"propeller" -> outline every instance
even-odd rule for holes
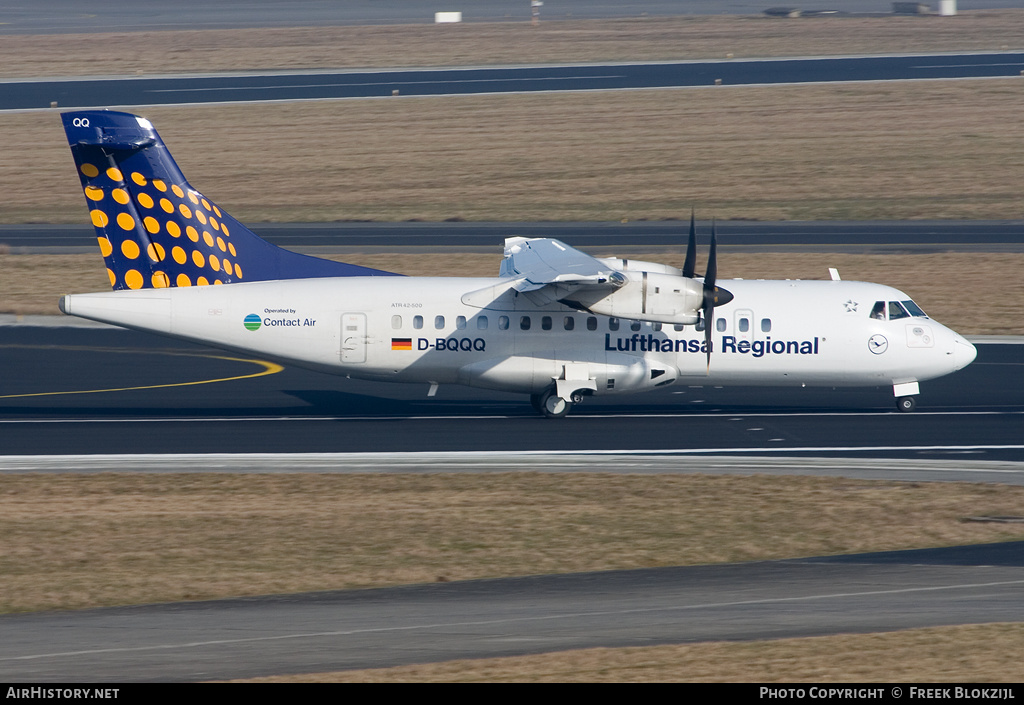
[[[715,224],[713,219],[710,249],[706,272],[703,287],[703,304],[702,309],[704,321],[705,344],[707,351],[707,367],[709,372],[712,349],[712,327],[714,320],[714,310],[716,306],[725,305],[734,299],[733,294],[727,290],[719,288],[715,285],[717,274],[717,241]],[[691,235],[691,243],[696,239]],[[688,247],[688,261],[689,259],[689,245]]]
[[[691,217],[689,235],[686,256],[683,268],[683,276],[690,279],[694,278],[696,261],[696,243],[695,214],[694,209],[691,209]]]

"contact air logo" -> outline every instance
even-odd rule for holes
[[[246,329],[252,331],[258,330],[262,324],[262,318],[257,314],[253,313],[246,316],[243,322]]]

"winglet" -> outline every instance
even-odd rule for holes
[[[63,125],[75,161],[112,287],[116,290],[226,284],[247,281],[346,276],[392,275],[388,272],[311,257],[284,250],[264,241],[189,184],[151,123],[143,117],[114,111],[75,111],[61,114]]]

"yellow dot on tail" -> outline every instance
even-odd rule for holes
[[[235,276],[240,279],[242,278],[242,271],[240,266],[236,263],[234,266]]]
[[[218,218],[222,218],[223,217],[218,207],[214,204],[212,207]]]
[[[197,282],[196,282],[198,286],[205,286],[209,285],[209,281],[204,276],[200,276],[199,278],[198,276]]]
[[[210,203],[204,198],[202,198],[202,204],[204,208],[208,211],[212,210],[211,209]]]
[[[85,189],[85,193],[86,197],[93,201],[99,202],[103,199],[104,195],[102,190],[96,187],[92,186],[87,186]]]
[[[127,191],[121,188],[116,188],[112,190],[112,196],[116,202],[123,205],[129,203],[129,197]]]
[[[108,278],[112,287],[115,285],[116,281],[116,277],[114,273],[111,269],[107,269]]]
[[[215,271],[220,271],[220,262],[217,257],[213,256],[209,256],[209,266]]]
[[[190,219],[192,216],[191,210],[184,204],[179,204],[179,211],[184,218]]]
[[[109,256],[112,252],[112,245],[106,237],[97,237],[102,256],[105,257]]]
[[[170,280],[166,273],[157,271],[159,272],[154,272],[151,278],[152,286],[155,288],[166,288],[170,287]]]
[[[214,243],[212,235],[208,232],[204,231],[203,236],[204,241],[208,247],[213,247]]]
[[[150,259],[157,262],[164,261],[166,254],[165,249],[158,243],[151,243],[147,248],[147,253]]]
[[[143,221],[146,229],[149,233],[154,234],[158,233],[160,229],[160,224],[155,218],[148,216]]]
[[[199,200],[195,192],[189,191],[188,196],[189,200],[195,205],[199,205]]]
[[[195,215],[201,224],[206,225],[207,219],[204,213],[198,209],[195,210]]]
[[[135,226],[134,218],[127,213],[120,213],[117,217],[117,224],[124,230],[129,231],[134,230]]]
[[[172,256],[175,262],[179,264],[183,264],[187,261],[187,256],[184,251],[182,247],[178,246],[174,246],[172,249]]]
[[[223,239],[224,238],[218,237],[216,241],[218,247],[222,252],[226,252],[227,247]]]
[[[81,164],[80,170],[84,175],[90,178],[96,177],[99,173],[98,168],[92,164],[88,163]]]
[[[143,287],[144,280],[140,272],[136,270],[132,269],[125,273],[125,282],[130,289],[139,289]]]
[[[152,182],[153,186],[160,192],[167,192],[167,187],[165,182],[159,179],[154,179]]]
[[[233,257],[237,257],[237,253],[233,243],[228,243],[228,248],[230,252]]]
[[[137,172],[133,172],[132,179],[137,185],[144,186],[147,184],[147,180],[141,173]]]
[[[167,232],[173,237],[177,238],[181,236],[181,231],[180,226],[176,222],[172,221],[167,221],[166,226]]]
[[[205,265],[205,258],[203,254],[198,251],[192,251],[192,260],[196,267],[201,268]]]
[[[114,167],[111,167],[106,170],[107,175],[111,180],[119,182],[123,180],[123,176],[120,170]]]
[[[227,258],[223,258],[223,267],[225,272],[230,276],[232,273],[232,266],[230,262]]]
[[[90,217],[94,226],[100,228],[105,227],[109,224],[109,219],[103,211],[96,209],[90,211]]]
[[[154,207],[154,202],[152,198],[147,194],[143,193],[138,195],[137,199],[140,204],[144,207],[148,209]]]
[[[179,287],[188,287],[192,286],[190,278],[185,274],[182,273],[177,275],[176,280],[176,285]]]
[[[189,239],[193,242],[198,242],[199,238],[198,231],[192,226],[186,226],[186,233]]]
[[[172,191],[177,197],[182,198],[184,197],[184,191],[176,184],[171,186]]]
[[[140,249],[138,245],[135,241],[128,239],[121,242],[121,250],[125,257],[132,259],[136,259],[140,253]]]
[[[216,231],[220,229],[220,226],[218,222],[215,218],[211,216],[209,219],[210,224],[212,228]]]
[[[161,208],[167,213],[170,214],[174,212],[174,206],[169,200],[165,198],[160,198],[160,204]]]

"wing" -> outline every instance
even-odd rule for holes
[[[512,288],[527,295],[534,303],[541,305],[560,299],[580,289],[605,290],[610,293],[625,285],[628,279],[620,272],[601,261],[554,239],[513,237],[506,239],[500,275],[512,279]]]

